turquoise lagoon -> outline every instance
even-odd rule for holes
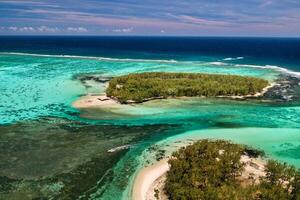
[[[150,71],[189,72],[215,73],[245,75],[263,78],[273,82],[282,74],[294,76],[299,74],[275,66],[230,62],[218,57],[201,58],[188,61],[137,59],[124,59],[83,56],[71,56],[11,53],[0,53],[0,60],[0,117],[0,154],[1,163],[0,168],[1,196],[7,199],[17,199],[21,196],[28,198],[43,197],[57,199],[129,199],[133,180],[139,169],[155,161],[160,152],[167,155],[184,143],[203,138],[225,139],[259,148],[265,151],[267,156],[300,167],[300,105],[298,101],[284,102],[265,102],[254,100],[241,101],[235,100],[199,98],[156,100],[137,105],[125,105],[113,110],[76,110],[71,103],[84,94],[96,94],[104,92],[105,84],[90,82],[85,86],[77,77],[87,75],[98,75],[104,77],[112,77],[130,73]],[[132,148],[108,154],[110,148],[130,144]]]

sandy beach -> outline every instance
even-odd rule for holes
[[[132,194],[132,200],[152,200],[155,194],[155,190],[159,190],[160,199],[166,200],[167,198],[163,192],[164,182],[166,179],[166,173],[170,168],[168,163],[168,159],[164,159],[148,167],[146,167],[139,172],[134,181],[133,189]],[[242,173],[238,178],[244,185],[253,184],[258,184],[261,177],[265,176],[265,167],[266,161],[260,157],[256,158],[250,158],[249,156],[243,155],[240,160],[244,165],[244,169]]]
[[[271,83],[267,86],[263,88],[261,92],[258,92],[254,94],[245,95],[241,96],[236,95],[234,96],[226,96],[220,95],[222,96],[216,96],[219,98],[224,98],[239,99],[253,98],[262,97],[265,93],[269,91],[269,89],[273,88],[275,86],[280,84],[273,82],[275,83]]]
[[[103,108],[116,107],[122,105],[122,104],[117,101],[116,100],[106,96],[106,94],[102,94],[100,95],[88,95],[84,96],[73,102],[72,106],[78,109],[91,108]],[[271,84],[264,88],[263,89],[262,91],[257,93],[253,95],[237,96],[217,96],[217,98],[225,98],[238,99],[242,99],[254,97],[260,97],[264,95],[268,90],[277,85],[279,84],[275,83],[271,83]],[[174,98],[181,99],[188,98],[190,97],[176,97]],[[163,98],[159,98],[157,99],[161,99]],[[149,100],[150,99],[146,100],[149,101]]]
[[[80,98],[74,102],[73,102],[72,106],[79,109],[87,108],[100,107],[112,107],[120,105],[118,102],[110,98],[105,95],[88,95]]]
[[[149,191],[152,187],[155,181],[166,173],[169,169],[168,159],[164,159],[150,166],[145,168],[140,171],[135,179],[132,194],[132,199],[135,200],[148,200],[147,194],[151,191]]]

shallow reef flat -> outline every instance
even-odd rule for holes
[[[167,125],[141,126],[126,126],[94,125],[77,122],[59,118],[44,118],[39,120],[33,121],[20,122],[13,125],[0,126],[0,158],[1,162],[0,167],[0,199],[47,199],[51,198],[60,199],[70,199],[85,198],[110,182],[114,175],[113,167],[128,150],[128,148],[120,148],[115,151],[108,150],[124,145],[133,145],[138,141],[153,134],[163,132],[171,127]]]

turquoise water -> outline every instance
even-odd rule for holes
[[[0,182],[9,188],[0,194],[9,199],[17,199],[18,195],[25,194],[29,197],[61,197],[90,199],[129,199],[134,176],[140,168],[154,161],[159,148],[175,150],[176,142],[206,138],[222,138],[264,149],[269,157],[300,167],[300,107],[298,101],[284,102],[264,102],[256,100],[239,101],[235,100],[198,98],[157,100],[144,103],[140,105],[127,105],[111,110],[77,110],[70,105],[81,96],[90,93],[102,93],[106,84],[92,84],[88,88],[76,77],[88,74],[95,74],[105,77],[112,77],[135,72],[156,71],[215,73],[245,75],[263,78],[272,82],[282,75],[299,76],[298,72],[289,71],[275,66],[234,63],[218,57],[209,57],[191,61],[104,58],[96,57],[0,53],[0,117],[1,148],[1,160],[6,160],[1,166]],[[133,145],[130,149],[112,154],[107,153],[108,149],[125,144]],[[83,191],[79,190],[82,185],[86,185]]]
[[[207,62],[203,61],[195,62],[184,62],[164,61],[113,59],[104,60],[96,57],[66,57],[41,55],[37,56],[28,54],[23,55],[0,53],[0,74],[2,81],[0,82],[1,94],[0,115],[6,117],[1,117],[0,122],[2,124],[9,123],[21,120],[35,119],[40,116],[51,115],[62,115],[65,113],[58,110],[70,110],[71,103],[79,96],[88,93],[80,82],[72,78],[73,76],[84,73],[95,73],[104,76],[111,77],[135,72],[154,71],[193,72],[218,73],[235,74],[246,75],[265,78],[271,80],[275,78],[277,73],[271,69],[265,69],[249,67],[239,67],[213,62]],[[97,88],[100,92],[102,88]]]

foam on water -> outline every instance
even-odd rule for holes
[[[182,64],[199,64],[199,61],[178,61],[173,59],[169,60],[146,59],[140,59],[118,58],[99,57],[91,56],[84,56],[64,55],[60,55],[40,54],[22,53],[18,52],[0,52],[0,55],[11,55],[30,56],[60,58],[68,58],[87,59],[91,59],[107,61],[111,61],[130,62],[148,62],[169,63],[176,63],[180,62]],[[236,64],[226,63],[217,61],[215,62],[210,62],[206,63],[200,62],[200,64],[207,64],[221,66],[227,66],[244,67],[248,67],[266,69],[272,69],[279,72],[288,74],[296,77],[300,77],[300,72],[297,72],[286,69],[287,68],[271,65],[258,65],[240,64]],[[245,58],[243,57],[236,57],[234,58],[225,58],[223,59],[224,61],[241,60]]]
[[[229,57],[230,58],[225,58],[222,60],[227,61],[241,60],[245,58],[243,57],[237,57],[233,58]]]
[[[244,67],[257,68],[266,69],[270,69],[286,74],[290,75],[294,77],[300,78],[300,72],[297,72],[286,69],[287,68],[271,65],[266,65],[262,66],[258,65],[251,65],[239,64],[234,65],[237,67]]]
[[[300,78],[300,72],[296,72],[291,70],[289,70],[283,67],[272,65],[259,65],[241,64],[234,64],[222,62],[211,62],[208,64],[219,66],[231,66],[241,68],[251,68],[266,69],[275,70],[273,71],[279,72],[281,73],[290,75],[294,77]]]
[[[23,53],[17,52],[0,52],[0,55],[12,55],[29,56],[44,57],[63,58],[69,58],[88,59],[100,60],[109,61],[116,61],[129,62],[127,61],[134,62],[151,62],[170,63],[176,63],[177,61],[172,59],[170,60],[165,60],[147,59],[138,59],[116,58],[102,57],[88,56],[84,56],[66,55],[60,55],[42,54]]]

